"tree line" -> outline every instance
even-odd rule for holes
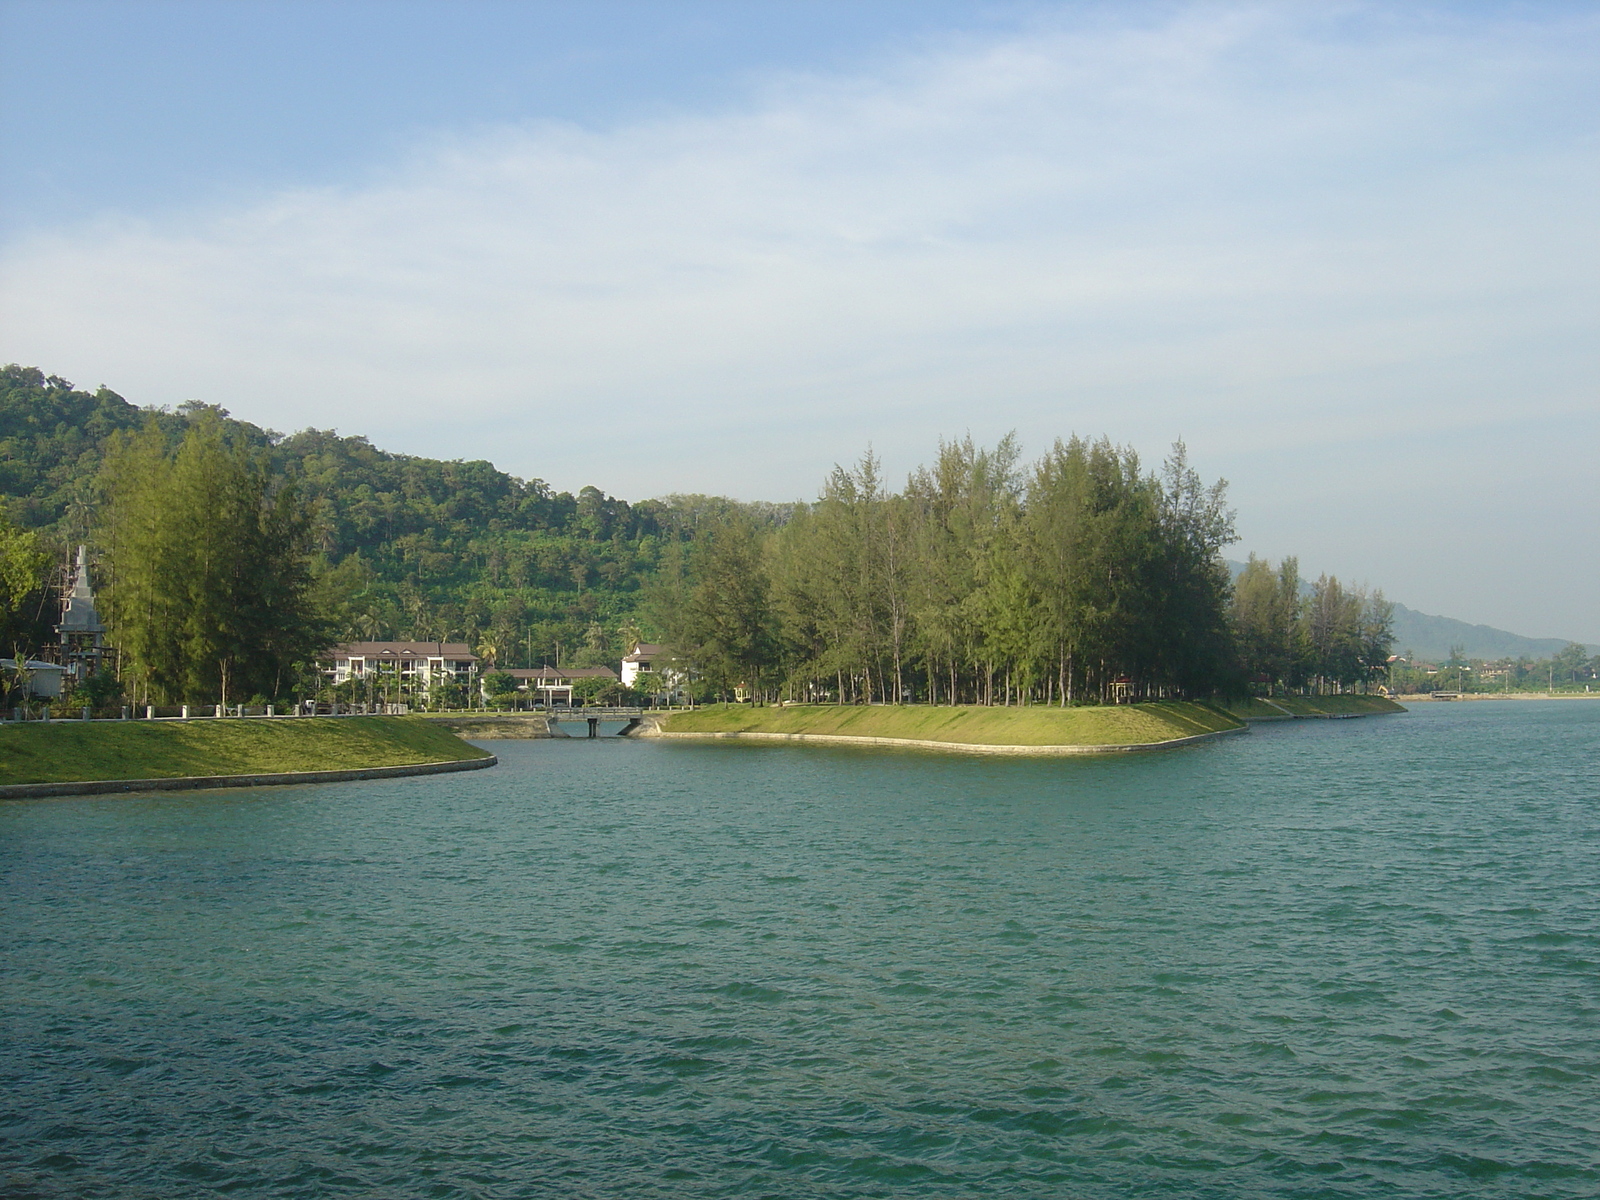
[[[1592,691],[1600,681],[1600,654],[1591,655],[1586,645],[1572,641],[1546,658],[1536,659],[1526,656],[1490,658],[1469,658],[1463,645],[1453,645],[1441,663],[1418,662],[1408,650],[1392,666],[1389,679],[1397,692],[1412,693],[1446,690],[1479,692]]]
[[[1240,665],[1251,685],[1320,690],[1331,684],[1343,687],[1370,681],[1386,671],[1393,642],[1393,607],[1380,592],[1343,586],[1337,578],[1324,575],[1308,586],[1300,579],[1297,558],[1285,558],[1276,569],[1253,554],[1234,584],[1231,615]]]
[[[985,449],[968,439],[945,444],[896,491],[873,454],[831,472],[814,504],[744,504],[720,497],[677,496],[631,504],[589,487],[572,496],[477,463],[447,463],[385,453],[363,439],[310,430],[284,438],[197,402],[155,411],[16,366],[0,368],[0,443],[11,510],[35,527],[0,536],[7,621],[21,641],[48,640],[43,551],[88,541],[130,695],[156,702],[273,699],[290,693],[308,676],[315,655],[334,640],[464,640],[493,666],[614,663],[636,640],[666,641],[705,691],[847,702],[1068,703],[1211,694],[1256,685],[1339,688],[1366,680],[1387,650],[1387,606],[1328,578],[1302,587],[1291,559],[1275,570],[1253,560],[1235,588],[1220,551],[1236,539],[1224,483],[1203,483],[1180,446],[1153,472],[1128,448],[1075,436],[1026,464],[1013,437]]]
[[[1039,460],[1025,465],[1011,437],[984,449],[969,439],[941,444],[934,464],[915,470],[899,492],[885,486],[879,461],[870,451],[854,467],[834,469],[816,501],[773,530],[733,513],[663,565],[646,611],[663,630],[680,663],[717,689],[757,696],[850,702],[974,704],[1023,703],[1057,704],[1204,695],[1243,687],[1232,622],[1230,577],[1220,550],[1236,539],[1224,482],[1205,484],[1189,464],[1181,442],[1158,470],[1146,472],[1134,451],[1101,438],[1060,440]]]

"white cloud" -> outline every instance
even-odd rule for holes
[[[1219,464],[1253,497],[1283,473],[1256,464],[1292,455],[1306,497],[1350,487],[1350,450],[1424,464],[1430,439],[1468,437],[1516,408],[1524,428],[1595,428],[1596,172],[1592,67],[1600,28],[1592,19],[1522,25],[1351,9],[1205,7],[1147,26],[1045,27],[999,42],[962,41],[852,76],[771,79],[741,110],[681,116],[597,133],[546,123],[435,140],[381,179],[273,196],[244,211],[123,218],[31,236],[4,249],[0,290],[7,356],[155,403],[199,397],[275,427],[334,426],[410,452],[485,458],[570,488],[591,481],[623,495],[704,489],[776,497],[810,493],[827,464],[874,439],[896,469],[926,456],[937,434],[1021,432],[1034,447],[1055,434],[1105,431],[1154,451],[1181,431],[1203,466]],[[1444,509],[1417,515],[1435,539],[1461,535]],[[1265,546],[1295,533],[1247,513]],[[1549,514],[1570,537],[1572,515]]]

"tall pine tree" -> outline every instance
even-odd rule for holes
[[[121,653],[124,685],[141,698],[161,702],[234,702],[253,696],[272,698],[287,694],[321,648],[327,633],[310,599],[310,516],[289,484],[274,486],[264,455],[227,439],[222,421],[214,412],[200,411],[174,452],[155,423],[112,446],[101,474],[101,536],[110,579],[102,592],[112,638]]]

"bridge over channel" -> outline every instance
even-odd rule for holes
[[[626,737],[640,726],[645,710],[641,708],[613,707],[586,707],[581,709],[564,710],[551,708],[545,712],[550,731],[558,736],[573,736],[557,730],[557,726],[564,722],[586,721],[587,725],[587,738],[599,737],[599,723],[604,720],[623,720],[627,722],[617,735]]]

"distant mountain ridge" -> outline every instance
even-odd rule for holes
[[[1448,617],[1428,615],[1395,602],[1394,607],[1394,652],[1426,660],[1442,660],[1448,657],[1452,647],[1459,646],[1467,659],[1490,659],[1526,657],[1533,659],[1548,658],[1570,644],[1573,639],[1527,637],[1485,625],[1476,625]],[[1226,561],[1235,579],[1244,570],[1246,564],[1233,560]],[[1311,582],[1302,579],[1301,593],[1310,593]],[[1590,654],[1600,654],[1600,644],[1585,647]]]
[[[1475,625],[1451,618],[1425,614],[1396,603],[1394,607],[1395,651],[1426,660],[1441,660],[1447,657],[1452,646],[1460,646],[1468,659],[1489,659],[1527,657],[1533,659],[1548,658],[1570,644],[1571,639],[1526,637],[1485,625]],[[1600,654],[1600,646],[1587,645],[1589,654]]]

